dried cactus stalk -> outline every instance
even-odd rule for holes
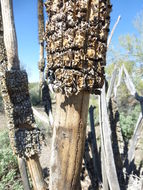
[[[4,70],[6,69],[7,63],[6,51],[4,46],[3,33],[3,27],[2,20],[1,9],[1,5],[0,7],[0,73]]]
[[[38,0],[38,23],[39,37],[39,41],[40,43],[43,42],[44,32],[44,21],[43,6],[43,0]]]
[[[78,94],[80,91],[85,90],[89,91],[91,93],[99,92],[99,89],[102,88],[104,81],[104,67],[106,62],[107,40],[109,30],[110,18],[110,13],[111,9],[110,0],[105,1],[103,0],[76,0],[78,1],[70,0],[59,0],[48,0],[45,4],[49,19],[46,25],[45,37],[47,44],[47,68],[46,68],[48,80],[53,85],[53,89],[57,92],[61,92],[67,96],[74,94]]]
[[[7,117],[8,126],[10,131],[9,133],[10,137],[11,145],[13,149],[14,153],[20,157],[30,157],[40,151],[41,141],[39,140],[44,138],[40,131],[36,126],[31,107],[30,98],[28,90],[28,82],[27,75],[25,71],[13,70],[9,71],[5,71],[5,73],[3,73],[1,77],[2,95],[4,102],[5,109]]]

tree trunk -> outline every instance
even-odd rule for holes
[[[18,50],[16,34],[15,26],[14,21],[13,11],[12,0],[1,0],[2,12],[3,23],[4,31],[4,40],[6,48],[8,63],[8,70],[10,71],[15,70],[19,70],[20,68],[18,54]],[[37,190],[42,190],[46,189],[42,174],[42,170],[40,165],[39,160],[37,155],[36,155],[26,161],[30,170],[30,172],[34,186],[34,189]],[[6,108],[7,116],[8,118],[9,116],[9,114],[7,109]],[[6,103],[6,98],[4,101],[5,105]],[[29,126],[30,129],[32,129],[32,126]],[[20,129],[20,127],[22,128],[24,126],[19,126]],[[32,170],[34,170],[34,176]],[[10,96],[10,94],[8,95]],[[10,98],[12,97],[8,97]]]
[[[57,94],[56,101],[57,101],[56,106],[56,112],[54,124],[54,129],[52,145],[52,149],[50,175],[50,190],[79,190],[80,170],[81,172],[82,161],[84,149],[85,140],[86,132],[86,126],[88,110],[89,98],[89,93],[85,92],[82,92],[77,95],[74,95],[68,98],[61,94]]]

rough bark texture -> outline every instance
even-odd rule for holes
[[[46,48],[47,52],[47,75],[50,82],[53,86],[54,91],[58,93],[60,92],[69,96],[74,94],[78,94],[80,91],[87,90],[92,93],[97,93],[102,87],[104,83],[104,67],[106,63],[107,39],[109,30],[110,18],[111,5],[109,0],[104,1],[84,0],[68,1],[58,0],[48,0],[46,3],[46,8],[48,15],[48,22],[46,25],[46,32],[45,37],[47,44]]]
[[[82,164],[82,160],[84,148],[86,131],[86,125],[88,109],[89,97],[89,93],[86,92],[82,92],[77,95],[72,96],[68,98],[61,94],[57,94],[56,113],[54,124],[54,130],[52,146],[51,164],[50,173],[50,190],[78,190],[79,181],[81,168]]]
[[[17,140],[18,140],[15,133],[21,129],[27,132],[29,130],[33,131],[33,124],[32,126],[33,121],[32,110],[30,107],[31,105],[28,90],[28,82],[26,78],[26,73],[22,71],[18,70],[20,69],[18,54],[18,51],[16,33],[15,29],[13,11],[12,0],[1,0],[2,14],[4,30],[4,40],[6,48],[8,63],[8,72],[7,70],[3,73],[2,78],[2,94],[4,102],[7,117],[8,121],[8,125],[10,129],[9,133],[11,137],[11,141],[13,142]],[[35,153],[35,155],[27,160],[28,166],[29,166],[32,179],[34,187],[35,190],[41,190],[46,189],[42,174],[42,170],[39,161],[38,157]],[[29,110],[27,113],[27,105]],[[31,122],[28,125],[27,122]]]

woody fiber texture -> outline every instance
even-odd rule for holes
[[[107,40],[109,29],[111,5],[109,0],[54,0],[48,0],[46,3],[46,8],[48,15],[49,19],[46,25],[45,37],[47,44],[46,48],[47,50],[47,66],[46,70],[47,72],[48,82],[52,84],[55,92],[60,92],[68,96],[74,94],[78,94],[80,91],[85,90],[89,91],[91,93],[95,93],[99,92],[99,89],[102,88],[104,81],[104,68],[106,60]]]
[[[0,74],[4,69],[5,71],[5,69],[7,65],[6,51],[4,46],[3,35],[3,27],[2,20],[1,9],[1,5],[0,8]]]

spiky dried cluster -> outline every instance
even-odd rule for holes
[[[102,86],[104,82],[104,68],[106,60],[107,40],[108,33],[109,29],[110,17],[111,6],[109,0],[54,0],[48,0],[46,3],[46,8],[48,15],[49,20],[46,25],[46,30],[45,37],[47,44],[47,73],[49,81],[53,84],[53,89],[57,92],[65,93],[67,97],[73,94],[78,94],[82,90],[87,90],[92,93],[94,93],[99,90]]]
[[[10,130],[9,134],[10,136],[11,144],[14,151],[14,153],[19,154],[19,156],[23,155],[29,156],[33,154],[33,152],[37,153],[39,151],[40,142],[38,142],[39,134],[39,132],[38,132],[36,137],[34,137],[35,131],[39,131],[36,127],[31,106],[30,98],[28,90],[28,82],[27,75],[25,71],[13,70],[10,71],[5,71],[1,77],[1,87],[2,95],[4,102],[5,109],[7,118],[8,126]],[[31,140],[31,146],[28,139],[27,138],[27,141],[25,135],[21,136],[21,142],[19,145],[19,134],[22,134],[21,130],[22,132],[23,130],[23,134],[32,134],[31,139],[34,139],[33,141]],[[24,148],[20,151],[20,146],[23,146],[28,147],[28,143],[29,145],[29,150],[30,148],[29,152],[26,147],[26,153],[23,152]],[[32,145],[32,144],[36,143],[37,141],[37,146]],[[26,145],[22,144],[26,142],[27,143]],[[37,152],[36,151],[36,146],[37,148]],[[23,153],[20,152],[22,151]]]

